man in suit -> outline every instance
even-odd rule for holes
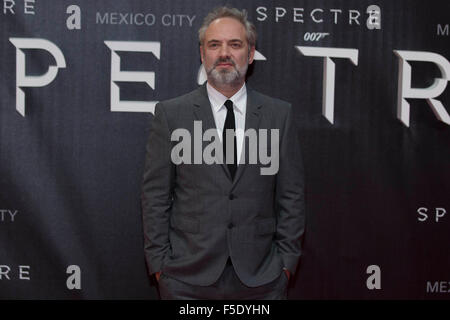
[[[305,225],[303,171],[297,132],[294,127],[289,103],[266,96],[248,88],[245,83],[247,68],[254,60],[256,33],[254,25],[249,22],[245,11],[222,7],[208,14],[199,32],[201,59],[207,74],[207,83],[188,94],[157,104],[150,129],[143,181],[142,205],[145,242],[145,255],[150,274],[157,278],[161,299],[285,299],[290,276],[295,272],[301,253],[301,240]],[[196,141],[195,136],[201,123],[201,134],[212,129],[215,134],[210,138],[224,147],[214,152],[219,161],[213,163],[190,159],[199,147],[205,150],[207,140]],[[276,158],[278,170],[270,174],[262,174],[263,163],[249,160],[256,155],[260,155],[268,147]],[[193,148],[192,154],[185,149],[177,159],[173,153],[178,140],[173,133],[178,129],[191,134],[194,138],[182,142]],[[247,130],[278,132],[271,138],[261,135],[256,149],[246,144]],[[189,161],[180,162],[180,157]]]

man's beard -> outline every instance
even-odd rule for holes
[[[248,63],[239,68],[232,59],[218,59],[210,69],[206,70],[208,77],[214,84],[219,85],[227,85],[240,84],[245,77],[248,67]],[[221,63],[231,63],[234,69],[230,70],[224,69],[220,70],[220,71],[216,69],[217,65]]]

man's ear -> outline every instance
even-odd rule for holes
[[[255,50],[255,46],[251,46],[249,52],[249,56],[248,63],[251,64],[252,64],[252,63],[254,59]]]

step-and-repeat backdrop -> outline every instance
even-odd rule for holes
[[[450,90],[447,86],[450,79],[450,7],[447,0],[275,1],[231,1],[227,4],[247,10],[258,31],[257,55],[247,85],[269,95],[291,102],[295,110],[306,171],[307,228],[304,238],[304,253],[289,292],[290,299],[449,299],[450,292]],[[155,285],[149,279],[144,258],[140,192],[148,130],[156,102],[186,93],[205,81],[199,55],[197,32],[204,16],[222,1],[66,0],[0,0],[0,298],[39,299],[153,299],[158,297]]]

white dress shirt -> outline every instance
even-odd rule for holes
[[[208,96],[211,106],[220,142],[222,139],[222,134],[227,113],[227,110],[224,104],[226,100],[231,100],[233,103],[233,108],[235,117],[237,154],[237,159],[241,159],[242,150],[245,128],[245,119],[247,103],[247,92],[245,82],[243,85],[232,97],[228,98],[207,83],[206,86]]]

